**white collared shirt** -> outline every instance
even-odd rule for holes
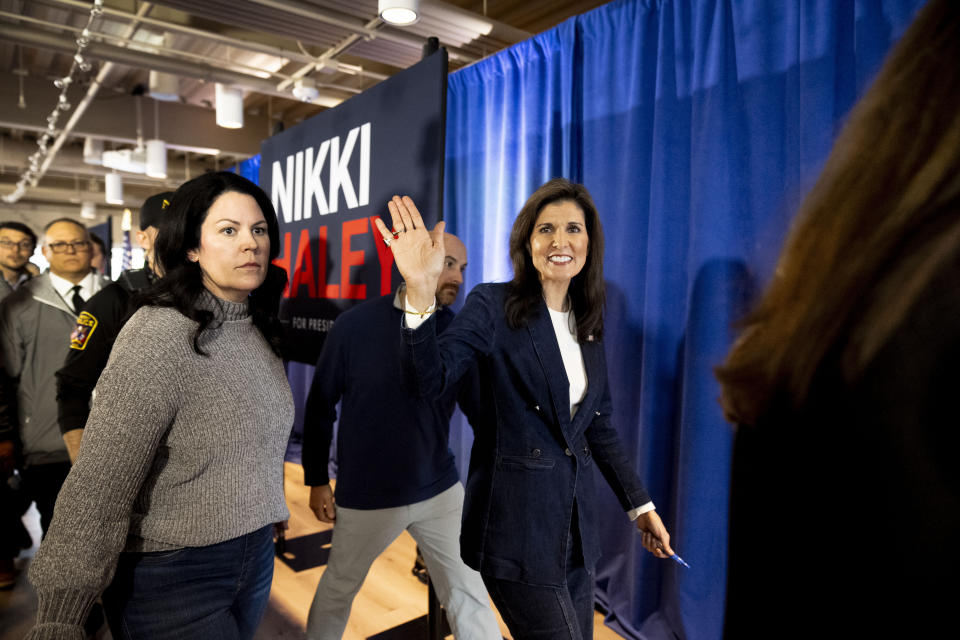
[[[72,307],[73,289],[77,284],[81,287],[79,292],[85,301],[89,300],[94,294],[100,290],[101,281],[96,275],[91,272],[86,275],[82,280],[77,283],[71,282],[49,271],[48,274],[52,285],[57,292],[70,308]]]

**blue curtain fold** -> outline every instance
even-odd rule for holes
[[[847,113],[923,0],[800,1],[736,0],[619,0],[581,16],[453,74],[449,78],[444,218],[469,249],[465,290],[480,282],[509,280],[508,236],[513,220],[529,193],[553,175],[585,183],[595,198],[605,230],[608,297],[605,338],[617,427],[673,536],[673,547],[693,566],[689,571],[645,554],[610,491],[597,496],[603,507],[604,555],[597,571],[597,596],[615,627],[627,637],[713,639],[722,635],[726,562],[726,527],[732,433],[717,405],[719,390],[711,371],[728,350],[735,322],[770,276],[792,215],[823,162]],[[472,437],[462,418],[451,427],[451,443],[465,471]]]

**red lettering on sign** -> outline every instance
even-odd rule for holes
[[[306,285],[308,289],[308,295],[311,299],[317,297],[317,292],[314,277],[314,268],[312,254],[310,250],[310,243],[309,230],[305,228],[301,230],[298,246],[298,250],[291,284],[290,285],[290,295],[297,296],[301,286]]]
[[[376,229],[375,221],[379,217],[374,216],[370,217],[371,227],[377,251],[380,267],[380,294],[385,295],[391,293],[391,270],[394,260],[393,254],[390,248],[384,242],[381,234]]]
[[[320,284],[320,298],[340,298],[340,289],[339,285],[332,285],[327,283],[327,225],[321,225],[318,230],[318,281]]]
[[[284,292],[284,297],[290,297],[290,279],[289,281],[291,254],[291,233],[287,231],[284,235],[284,243],[283,258],[279,257],[279,256],[273,260],[273,264],[283,269],[287,274],[288,278],[287,285]]]
[[[346,299],[366,299],[366,284],[354,284],[350,282],[350,267],[362,265],[364,261],[364,250],[350,250],[352,236],[367,233],[367,218],[362,218],[342,222],[341,283],[342,297]]]

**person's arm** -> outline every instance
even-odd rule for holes
[[[132,505],[151,467],[157,447],[176,415],[177,402],[184,392],[180,385],[182,362],[190,348],[189,341],[171,331],[168,325],[152,321],[145,309],[132,318],[118,338],[111,358],[97,386],[97,393],[85,431],[83,448],[59,494],[52,522],[30,569],[30,578],[37,591],[39,603],[35,638],[80,629],[93,602],[112,579],[118,556],[125,543],[129,529]]]
[[[643,547],[661,559],[669,557],[673,552],[669,544],[670,536],[655,510],[651,499],[626,453],[619,436],[611,423],[612,405],[609,389],[604,381],[603,393],[599,408],[584,434],[596,465],[620,502],[621,506],[636,523],[637,530],[643,533],[642,541]]]
[[[115,288],[108,288],[94,295],[84,306],[67,346],[67,354],[63,366],[56,374],[57,384],[58,423],[72,462],[76,460],[82,436],[82,430],[89,416],[91,395],[102,372],[106,365],[112,348],[121,327],[123,317],[126,313],[127,300],[117,296]]]
[[[305,407],[303,429],[302,461],[305,484],[311,487],[309,506],[319,520],[329,523],[334,522],[336,517],[334,497],[329,482],[328,464],[334,424],[337,418],[336,406],[342,394],[346,363],[343,354],[345,336],[343,322],[334,323],[325,341],[324,346],[317,364]]]
[[[479,368],[476,361],[460,379],[456,386],[456,403],[466,418],[471,428],[475,432],[480,424],[480,417],[483,413],[481,392],[482,388],[480,381]]]
[[[479,285],[470,292],[462,308],[441,336],[436,336],[435,315],[417,329],[402,328],[401,363],[404,382],[416,397],[436,398],[448,392],[475,363],[480,356],[492,352],[496,334],[496,315],[503,313],[500,302],[490,285]]]

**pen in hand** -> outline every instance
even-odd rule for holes
[[[684,567],[688,568],[688,570],[691,566],[687,563],[680,557],[675,553],[671,555],[668,557]]]
[[[683,560],[680,556],[675,553],[668,555],[667,557],[672,560],[684,567],[690,569],[690,565]],[[659,541],[661,540],[656,539],[656,543],[658,548],[662,551],[664,550],[664,545]],[[644,531],[637,528],[637,532],[642,534]]]

